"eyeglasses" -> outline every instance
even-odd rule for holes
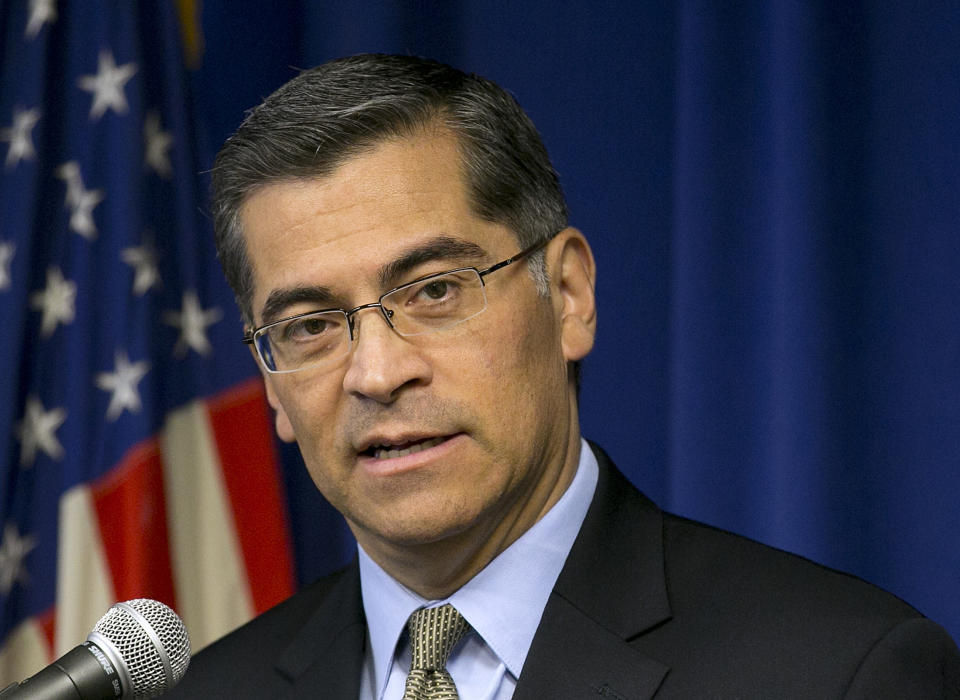
[[[264,325],[249,332],[242,340],[246,344],[253,344],[264,367],[270,373],[290,373],[332,364],[349,354],[354,339],[355,325],[354,317],[360,310],[378,308],[389,327],[402,336],[416,336],[450,329],[482,313],[487,307],[484,277],[544,248],[553,238],[555,234],[512,256],[483,270],[472,267],[459,268],[426,276],[392,289],[380,296],[377,302],[361,305],[349,310],[327,309],[300,314]]]

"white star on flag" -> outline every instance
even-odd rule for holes
[[[26,110],[15,106],[13,114],[13,124],[9,127],[0,129],[0,140],[6,141],[10,143],[5,162],[7,168],[12,169],[22,160],[33,160],[37,157],[32,138],[32,130],[42,115],[39,109]]]
[[[32,309],[42,311],[41,335],[44,339],[49,338],[56,329],[57,325],[61,323],[65,325],[71,323],[75,316],[75,301],[77,288],[75,283],[64,278],[59,268],[52,267],[47,270],[47,285],[45,289],[32,294],[30,300]]]
[[[32,467],[36,457],[38,449],[44,453],[52,459],[61,460],[65,451],[56,436],[56,430],[64,423],[67,413],[64,408],[56,408],[46,412],[38,397],[32,396],[27,399],[23,420],[17,426],[17,435],[21,442],[21,466],[25,468]]]
[[[70,161],[61,165],[56,171],[56,175],[66,182],[67,189],[65,203],[71,211],[70,228],[88,240],[92,240],[96,238],[98,232],[92,216],[92,209],[103,200],[105,195],[102,190],[87,190],[84,185],[79,165],[76,161]]]
[[[0,291],[10,288],[12,279],[11,272],[11,264],[15,251],[15,243],[6,241],[0,241]]]
[[[137,385],[150,369],[150,363],[146,361],[131,363],[126,351],[118,350],[115,355],[115,369],[113,373],[106,372],[98,374],[95,379],[96,386],[102,390],[112,392],[106,416],[109,421],[115,421],[125,409],[135,413],[140,411],[141,407],[140,396],[137,389]]]
[[[168,152],[172,145],[173,139],[170,133],[162,130],[159,114],[155,111],[150,111],[145,118],[144,124],[145,158],[146,163],[161,177],[169,178],[172,172],[172,168]]]
[[[195,292],[189,291],[184,293],[181,312],[169,311],[165,312],[163,316],[165,323],[179,328],[181,332],[174,350],[174,355],[181,358],[187,353],[188,349],[192,349],[202,356],[207,355],[212,349],[209,341],[206,336],[206,328],[221,319],[223,313],[217,308],[203,310]]]
[[[157,254],[151,240],[147,237],[141,246],[126,248],[121,251],[121,259],[134,268],[134,278],[133,291],[137,296],[141,296],[160,282],[159,270],[157,266]]]
[[[56,176],[64,181],[67,189],[66,194],[66,206],[73,207],[85,190],[79,164],[76,160],[63,163],[56,170]]]
[[[81,193],[77,202],[72,211],[70,219],[70,228],[88,240],[94,239],[98,233],[92,215],[93,208],[103,200],[104,196],[101,190],[90,190]]]
[[[36,545],[34,536],[21,536],[15,524],[11,522],[5,525],[3,539],[0,543],[0,595],[8,596],[17,582],[25,584],[29,579],[24,563],[26,556]]]
[[[93,93],[93,102],[91,106],[90,115],[91,120],[96,121],[109,109],[113,109],[117,114],[124,115],[128,110],[128,105],[124,91],[124,86],[133,76],[137,70],[136,64],[131,62],[118,67],[111,51],[102,49],[99,54],[98,71],[96,75],[86,75],[78,77],[78,84],[81,89]]]
[[[56,0],[30,0],[29,8],[30,14],[25,32],[26,37],[32,39],[38,34],[44,24],[49,23],[53,23],[57,18],[57,13],[55,3]]]

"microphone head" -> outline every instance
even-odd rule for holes
[[[95,644],[108,656],[120,675],[124,698],[153,698],[167,691],[182,679],[190,660],[190,641],[183,622],[172,609],[160,602],[149,599],[136,599],[121,603],[117,603],[99,620],[88,637],[89,641]]]

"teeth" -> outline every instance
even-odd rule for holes
[[[440,444],[446,439],[442,437],[438,437],[417,443],[402,449],[392,449],[388,447],[381,446],[374,449],[374,455],[375,459],[389,459],[401,457],[411,454],[416,453]]]

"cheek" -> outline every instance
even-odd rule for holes
[[[519,368],[526,353],[515,333],[500,326],[478,325],[467,328],[455,337],[449,337],[441,354],[436,355],[438,362],[443,362],[448,386],[457,387],[457,391],[465,393],[470,400],[478,404],[498,401],[504,390],[515,384]]]
[[[302,450],[308,449],[307,443],[315,443],[317,436],[323,432],[325,427],[332,424],[330,417],[337,405],[336,393],[334,389],[334,383],[325,378],[303,377],[299,374],[287,376],[291,381],[285,382],[283,386],[275,389],[278,400],[290,423]]]
[[[477,406],[487,406],[503,422],[520,420],[530,416],[533,407],[544,405],[537,395],[545,391],[551,398],[563,394],[567,376],[566,365],[561,351],[556,327],[551,316],[537,309],[530,313],[511,317],[510,321],[471,331],[460,340],[458,347],[452,346],[447,373],[451,380],[468,393]],[[515,322],[516,318],[528,319],[525,323]]]
[[[565,364],[560,342],[559,328],[548,304],[536,305],[525,317],[526,323],[516,331],[512,346],[514,355],[508,359],[511,369],[533,385],[556,387],[556,378],[566,376]]]

